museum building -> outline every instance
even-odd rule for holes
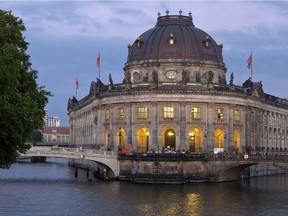
[[[197,152],[210,152],[214,151],[243,152],[249,150],[286,151],[288,144],[288,100],[267,94],[263,90],[261,82],[254,82],[250,77],[241,86],[235,85],[233,73],[228,75],[230,80],[226,81],[227,71],[222,54],[223,45],[218,45],[208,33],[194,26],[191,12],[188,16],[181,15],[169,15],[168,10],[164,16],[158,15],[156,26],[146,31],[137,38],[132,45],[128,44],[128,56],[124,68],[123,83],[114,83],[111,74],[109,74],[109,84],[105,85],[99,79],[91,82],[89,94],[78,101],[75,97],[69,99],[67,108],[70,121],[70,139],[71,145],[115,150],[120,149],[128,149],[134,152],[162,151],[164,149]]]

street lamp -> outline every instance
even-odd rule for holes
[[[204,129],[204,137],[207,137],[207,131],[208,130]]]
[[[149,132],[147,130],[146,135],[146,152],[149,148],[148,149],[149,142]]]
[[[122,138],[121,140],[122,136],[122,130],[123,129],[119,128],[119,147],[122,148]]]
[[[111,132],[108,128],[107,132],[108,140],[108,148],[106,149],[110,149],[110,134]]]

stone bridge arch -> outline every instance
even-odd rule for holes
[[[208,170],[208,178],[209,178],[211,182],[222,182],[233,181],[237,180],[240,176],[241,171],[245,170],[244,169],[254,165],[268,165],[277,167],[287,171],[288,173],[288,163],[286,162],[282,162],[262,161],[258,161],[248,160],[246,161],[209,161]]]
[[[86,150],[79,150],[78,148],[72,149],[64,148],[42,147],[33,147],[27,151],[26,154],[21,154],[20,157],[45,157],[75,159],[79,161],[84,160],[82,161],[88,160],[103,164],[109,168],[113,174],[117,177],[119,176],[120,170],[120,166],[119,161],[116,154],[113,152],[100,151]]]

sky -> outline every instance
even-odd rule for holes
[[[112,1],[106,1],[40,0],[32,0],[28,1],[20,0],[0,0],[0,9],[11,11],[13,15],[22,19],[26,27],[24,34],[29,45],[28,52],[33,69],[39,72],[38,84],[54,95],[50,98],[46,108],[50,117],[59,116],[61,121],[61,126],[69,125],[69,118],[67,114],[67,100],[77,95],[78,100],[88,95],[91,82],[96,80],[99,75],[99,70],[96,66],[97,58],[100,52],[100,79],[108,85],[108,74],[111,73],[114,83],[121,83],[124,76],[123,68],[126,61],[128,52],[127,45],[132,43],[143,33],[156,25],[158,11],[164,16],[169,9],[169,15],[178,15],[180,8],[183,12],[182,15],[188,15],[191,10],[193,18],[194,25],[206,32],[219,44],[223,44],[223,58],[227,68],[226,79],[229,80],[232,71],[234,75],[234,84],[241,85],[251,76],[251,72],[247,67],[247,60],[252,51],[253,57],[253,81],[257,82],[262,81],[264,92],[282,98],[287,98],[288,78],[288,1],[168,1],[139,1],[135,0],[125,1],[116,0]],[[76,78],[79,83],[79,88],[76,93]]]

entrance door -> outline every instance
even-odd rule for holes
[[[192,129],[189,133],[189,141],[190,151],[193,152],[198,152],[202,151],[202,131],[200,129],[196,128]]]
[[[137,152],[141,152],[144,153],[148,151],[149,139],[149,133],[147,129],[146,128],[142,128],[138,130],[137,135],[137,140],[136,138],[137,144]]]
[[[239,152],[240,142],[240,131],[239,130],[235,130],[234,133],[234,151],[238,153]]]
[[[172,129],[167,129],[164,134],[164,147],[167,148],[173,149],[176,150],[176,135],[174,130]]]

